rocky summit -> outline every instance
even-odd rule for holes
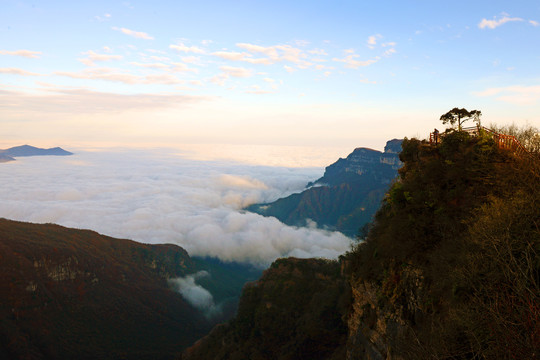
[[[346,235],[353,237],[359,234],[360,229],[371,220],[392,181],[396,178],[398,169],[401,165],[399,154],[402,140],[394,139],[388,141],[383,152],[367,148],[357,148],[345,158],[341,158],[326,168],[323,177],[306,185],[307,189],[301,193],[291,195],[268,204],[256,204],[249,206],[247,210],[266,216],[272,216],[289,225],[296,226],[304,226],[313,220],[320,228],[340,231]]]

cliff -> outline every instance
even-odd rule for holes
[[[325,168],[324,176],[312,183],[308,183],[308,189],[298,194],[294,194],[269,204],[256,204],[249,206],[247,210],[266,216],[274,216],[286,224],[294,226],[305,226],[309,220],[316,222],[319,227],[339,231],[351,237],[358,235],[361,228],[370,221],[379,207],[384,195],[390,184],[397,175],[397,170],[402,165],[398,155],[401,145],[401,140],[395,139],[387,142],[384,152],[363,148],[357,148],[349,155],[345,159],[341,158],[334,163]]]
[[[327,351],[317,352],[319,359],[512,359],[537,359],[540,353],[540,209],[540,160],[536,157],[521,157],[498,147],[490,137],[474,136],[455,131],[447,133],[442,144],[434,145],[414,139],[403,141],[400,158],[404,165],[399,171],[399,178],[389,190],[371,225],[367,238],[341,257],[339,265],[333,262],[334,271],[301,271],[295,258],[278,260],[254,286],[245,288],[237,319],[214,329],[211,334],[184,353],[184,359],[287,359],[314,358],[310,351],[328,343]],[[308,325],[334,318],[334,322],[317,324],[315,332]],[[324,311],[312,308],[311,302],[325,304]],[[338,291],[340,295],[322,296],[325,292]],[[346,322],[346,337],[343,332],[342,322]],[[304,260],[306,265],[318,260]]]

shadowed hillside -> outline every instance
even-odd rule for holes
[[[168,286],[167,279],[186,275],[198,270],[184,249],[174,245],[149,245],[103,236],[92,231],[69,229],[55,225],[39,225],[0,219],[0,354],[2,358],[47,359],[169,359],[207,332],[210,325],[205,317]]]

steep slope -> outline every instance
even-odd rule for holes
[[[326,168],[324,176],[313,183],[308,184],[309,188],[301,193],[291,195],[269,204],[256,204],[249,206],[247,210],[267,216],[272,216],[289,225],[298,226],[305,226],[309,220],[316,222],[319,227],[340,231],[349,236],[354,237],[364,225],[370,221],[373,215],[379,207],[386,191],[392,181],[397,175],[397,170],[401,164],[398,154],[402,141],[395,139],[387,142],[384,153],[375,150],[364,148],[356,148],[346,159],[341,159]]]
[[[517,156],[511,151],[499,149],[488,133],[473,137],[458,131],[447,133],[438,147],[414,139],[404,141],[401,155],[404,165],[400,170],[400,180],[390,190],[381,209],[377,214],[367,240],[347,256],[354,305],[349,321],[350,337],[348,346],[349,358],[356,358],[369,353],[374,354],[370,358],[432,359],[437,358],[467,359],[473,358],[500,359],[520,358],[538,359],[540,346],[540,236],[540,163],[537,157]]]
[[[169,287],[166,279],[184,276],[198,270],[184,249],[174,245],[149,245],[103,236],[91,231],[70,229],[55,225],[39,225],[0,219],[0,333],[0,353],[4,358],[47,359],[75,358],[80,359],[150,359],[171,358],[208,331],[210,324],[204,316]]]
[[[485,134],[472,137],[465,132],[447,132],[442,144],[434,145],[414,139],[404,141],[400,157],[405,165],[399,170],[400,177],[387,193],[383,205],[375,217],[366,240],[340,258],[341,273],[330,276],[324,271],[306,272],[298,268],[294,259],[277,260],[256,285],[245,289],[237,318],[229,324],[215,328],[210,335],[185,352],[185,359],[289,359],[312,358],[316,352],[320,359],[539,359],[540,344],[540,157],[516,156],[513,152],[498,148],[493,139]],[[343,344],[341,326],[317,325],[318,331],[311,331],[307,318],[347,320],[347,342]],[[315,352],[322,343],[320,333],[331,342],[330,351]],[[325,311],[314,310],[309,304],[322,298]],[[318,296],[328,291],[331,295],[339,283],[339,296]]]
[[[300,259],[290,258],[277,260],[263,275],[260,280],[247,286],[244,290],[237,316],[234,320],[227,324],[217,326],[213,331],[184,354],[184,358],[192,360],[231,359],[261,359],[275,360],[284,359],[343,359],[347,334],[345,315],[348,307],[347,300],[346,282],[341,276],[338,262],[319,259]]]

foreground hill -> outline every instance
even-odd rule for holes
[[[211,329],[211,320],[169,287],[168,280],[205,270],[215,275],[213,289],[217,290],[215,300],[224,300],[225,311],[234,311],[234,286],[240,288],[243,284],[242,277],[257,276],[241,266],[227,266],[215,261],[209,262],[202,259],[192,260],[185,250],[175,245],[150,245],[104,236],[92,231],[70,229],[51,224],[39,225],[0,219],[0,359],[170,359]],[[212,289],[212,279],[206,279],[208,288]],[[235,283],[231,287],[222,282]],[[249,275],[237,275],[241,271]]]
[[[316,222],[319,227],[340,231],[351,237],[358,235],[359,229],[369,222],[379,207],[384,195],[393,179],[397,176],[397,171],[401,164],[398,154],[401,150],[401,140],[395,139],[387,142],[384,152],[374,150],[366,148],[356,148],[346,159],[341,159],[326,168],[324,176],[313,183],[308,184],[309,188],[301,193],[291,195],[269,204],[256,204],[249,206],[247,210],[266,216],[274,216],[284,223],[293,226],[305,226],[307,221],[311,220]]]
[[[337,262],[322,264],[316,260],[281,259],[276,262],[254,286],[245,289],[237,318],[226,325],[215,328],[208,336],[184,353],[184,359],[370,359],[538,359],[540,354],[540,159],[536,156],[517,156],[510,151],[498,148],[490,135],[469,136],[466,132],[447,132],[441,145],[434,145],[414,139],[404,141],[400,158],[404,164],[399,173],[399,181],[392,185],[375,217],[366,240],[355,247]]]

